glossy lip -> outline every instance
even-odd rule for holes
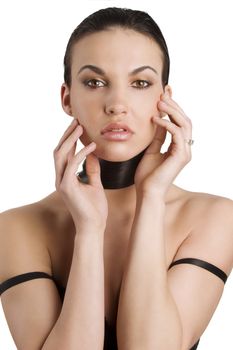
[[[115,132],[111,130],[116,129],[124,129],[124,132],[133,133],[133,132],[126,124],[120,123],[111,123],[109,124],[105,127],[105,128],[101,130],[101,134],[105,134],[107,132]],[[123,134],[123,131],[122,132]]]
[[[128,131],[122,131],[118,132],[114,131],[106,131],[102,136],[103,138],[109,141],[125,141],[129,140],[132,135],[132,133]]]

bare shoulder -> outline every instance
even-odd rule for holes
[[[53,229],[57,222],[57,207],[54,208],[49,202],[51,196],[48,197],[40,201],[19,207],[10,209],[5,211],[0,214],[0,283],[5,280],[18,274],[34,271],[42,271],[51,274],[52,270],[51,260],[49,250],[49,234]]]
[[[209,223],[214,222],[214,223],[221,222],[223,226],[228,226],[233,224],[233,201],[229,198],[213,194],[202,192],[198,192],[184,191],[184,199],[185,207],[190,213],[195,220],[195,225],[199,226],[205,223]]]
[[[188,257],[193,257],[209,261],[223,269],[229,275],[233,265],[233,253],[232,249],[233,243],[233,201],[229,198],[208,193],[187,191],[181,190],[183,203],[181,217],[186,218],[190,224],[190,233],[180,247],[177,253],[176,259]]]

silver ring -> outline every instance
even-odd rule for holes
[[[188,146],[189,144],[190,146],[194,144],[194,140],[192,139],[186,139],[184,140],[187,144],[188,142]]]

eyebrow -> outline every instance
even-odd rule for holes
[[[106,73],[100,68],[94,65],[90,65],[90,64],[82,66],[78,72],[79,75],[83,70],[88,69],[89,69],[96,73],[101,75],[106,76]],[[158,75],[158,72],[152,67],[148,65],[144,65],[137,68],[130,72],[129,75],[130,76],[134,75],[140,72],[146,70],[144,69],[149,69],[153,71],[154,73]]]

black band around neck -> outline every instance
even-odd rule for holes
[[[124,188],[130,186],[134,184],[134,176],[138,165],[145,151],[144,149],[143,151],[134,157],[126,161],[112,162],[114,161],[107,161],[99,158],[99,160],[101,171],[101,181],[103,185],[104,189],[119,189]],[[88,177],[86,171],[86,159],[83,164],[83,170],[77,174],[82,183],[88,183]]]

